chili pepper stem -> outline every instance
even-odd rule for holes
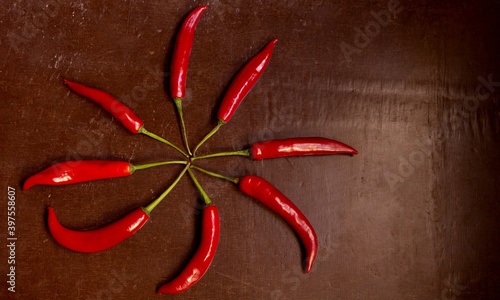
[[[186,165],[188,163],[185,161],[166,161],[164,162],[158,162],[146,164],[138,165],[132,165],[131,163],[131,173],[135,172],[137,170],[141,170],[150,168],[164,165],[177,164],[182,164]]]
[[[163,199],[164,199],[177,184],[189,168],[190,164],[188,163],[187,162],[186,166],[181,172],[171,185],[156,199],[148,205],[142,209],[148,214],[149,216],[151,212]]]
[[[244,156],[248,157],[250,156],[250,152],[248,148],[244,150],[227,152],[224,152],[214,153],[206,155],[195,157],[192,158],[193,162],[195,160],[209,158],[217,157],[230,156]]]
[[[186,157],[190,157],[185,152],[174,144],[155,134],[147,130],[143,127],[141,127],[138,132],[146,135],[152,138],[168,145],[176,150],[184,156]]]
[[[209,197],[201,185],[196,178],[193,173],[189,168],[188,171],[188,172],[193,182],[200,193],[206,205],[211,205],[212,203],[211,199]]]
[[[226,180],[236,184],[239,182],[239,178],[234,178],[225,176],[202,168],[194,165],[191,165],[190,168],[195,169],[197,170],[213,177]]]
[[[182,98],[174,98],[174,102],[178,113],[179,115],[181,125],[182,135],[186,149],[187,149],[189,155],[191,156],[192,154],[188,144],[186,127],[185,124],[183,116],[182,105]]]
[[[197,150],[211,137],[218,131],[221,126],[225,124],[223,121],[218,120],[218,122],[217,126],[212,129],[198,144],[193,151],[193,156],[195,156]]]

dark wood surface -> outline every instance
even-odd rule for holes
[[[273,37],[279,40],[268,69],[230,122],[199,151],[204,153],[241,149],[253,142],[270,138],[321,136],[343,141],[359,150],[359,156],[302,157],[254,162],[241,157],[221,158],[199,162],[204,167],[234,177],[252,173],[266,178],[297,204],[317,230],[320,248],[313,272],[305,276],[300,265],[303,253],[294,232],[275,214],[242,194],[231,184],[199,174],[200,181],[221,211],[221,242],[210,270],[196,286],[174,299],[500,299],[499,248],[500,60],[500,2],[496,1],[208,1],[209,8],[198,24],[188,78],[188,93],[183,105],[191,145],[197,143],[215,124],[215,113],[227,86],[235,73]],[[77,230],[101,227],[157,197],[177,175],[181,167],[169,166],[137,172],[131,177],[59,187],[37,186],[23,193],[20,186],[27,177],[57,162],[76,159],[114,159],[142,163],[180,158],[175,152],[150,138],[130,134],[110,115],[91,102],[70,92],[62,82],[64,77],[109,91],[128,104],[145,120],[146,127],[180,145],[181,139],[174,107],[164,88],[175,35],[183,17],[199,3],[180,1],[1,1],[0,6],[0,54],[1,143],[0,160],[2,196],[0,238],[7,245],[7,187],[16,188],[16,293],[7,292],[8,247],[0,246],[1,293],[11,299],[157,299],[155,288],[178,274],[195,250],[199,239],[198,194],[187,176],[152,214],[150,222],[137,234],[111,250],[95,254],[80,254],[64,249],[51,238],[46,226],[46,206],[54,206],[63,225]]]

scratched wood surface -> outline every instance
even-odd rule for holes
[[[360,155],[279,159],[255,162],[240,157],[212,159],[199,163],[205,167],[233,177],[251,173],[265,177],[297,204],[317,230],[320,248],[315,267],[308,276],[301,272],[301,246],[291,229],[273,213],[237,191],[233,185],[200,174],[201,183],[221,210],[221,243],[210,270],[198,284],[175,299],[500,299],[499,177],[500,131],[500,1],[342,1],[207,1],[209,8],[198,24],[188,78],[188,89],[184,108],[190,143],[195,144],[215,124],[214,115],[223,94],[236,71],[274,37],[279,39],[269,67],[231,121],[200,150],[205,153],[240,149],[262,139],[304,136],[322,136],[339,140],[358,148]],[[72,1],[0,1],[0,77],[1,173],[0,239],[7,244],[7,187],[16,188],[15,293],[8,291],[9,248],[0,246],[1,299],[157,299],[155,289],[179,272],[196,249],[199,236],[199,198],[192,183],[186,177],[151,215],[151,221],[136,235],[111,250],[90,255],[72,252],[59,246],[47,232],[45,207],[53,205],[62,223],[71,228],[88,229],[106,225],[135,208],[150,202],[169,185],[181,168],[168,166],[135,173],[132,177],[60,187],[39,186],[23,193],[21,183],[30,175],[60,161],[79,159],[114,159],[142,163],[178,158],[175,152],[146,137],[131,135],[99,107],[69,91],[62,83],[63,77],[101,88],[119,97],[143,118],[148,129],[181,144],[175,110],[165,90],[174,37],[183,17],[201,1]]]

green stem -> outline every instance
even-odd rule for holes
[[[202,196],[203,200],[204,200],[206,205],[211,205],[212,203],[211,199],[209,197],[202,187],[201,185],[196,178],[193,173],[189,168],[188,171],[188,172],[193,182]]]
[[[190,157],[185,152],[174,144],[155,134],[147,130],[143,127],[142,126],[138,132],[146,135],[152,138],[168,145],[176,150],[184,156],[186,157]]]
[[[244,150],[236,151],[224,152],[214,153],[206,155],[194,157],[192,158],[193,162],[195,160],[209,158],[227,156],[238,156],[236,155],[250,157],[250,149],[246,149]]]
[[[221,126],[225,124],[225,123],[219,120],[217,126],[212,129],[198,144],[193,151],[193,156],[194,156],[197,150],[212,136],[216,133]]]
[[[234,178],[225,176],[202,168],[194,165],[190,165],[192,166],[189,168],[195,169],[213,177],[226,180],[236,184],[239,182],[239,178]]]
[[[156,199],[148,205],[142,209],[145,211],[148,215],[149,215],[154,208],[165,198],[176,185],[180,180],[189,168],[189,164],[186,165],[186,166],[172,184]]]
[[[135,165],[131,164],[132,173],[136,171],[137,170],[141,170],[150,168],[163,165],[178,164],[182,164],[186,165],[188,163],[185,161],[166,161],[164,162],[158,162],[146,164],[139,165]]]
[[[182,98],[175,98],[174,101],[176,108],[180,118],[181,125],[182,135],[184,142],[186,148],[190,156],[192,155],[191,151],[188,144],[187,133],[183,116],[182,105]]]

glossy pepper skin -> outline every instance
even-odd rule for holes
[[[53,165],[44,170],[29,177],[25,182],[23,186],[23,190],[27,190],[33,186],[38,185],[64,185],[102,179],[130,176],[133,172],[133,167],[129,162],[117,161],[91,160],[79,160],[77,161],[67,161]]]
[[[322,155],[341,154],[349,154],[353,155],[358,154],[358,151],[351,147],[341,142],[325,138],[317,137],[307,137],[305,138],[299,138],[277,139],[259,142],[252,144],[249,151],[252,159],[257,160],[294,156]]]
[[[226,123],[231,119],[239,105],[256,83],[263,73],[268,65],[275,46],[278,40],[274,39],[266,45],[264,49],[248,62],[239,72],[231,83],[223,99],[217,115],[219,122]]]
[[[207,8],[207,6],[199,6],[192,11],[186,18],[183,23],[177,36],[174,49],[171,66],[170,90],[172,98],[184,98],[185,94],[187,74],[191,51],[194,40],[195,29],[202,14]]]
[[[200,245],[196,252],[189,262],[180,274],[171,281],[160,287],[157,292],[158,295],[167,294],[176,294],[184,291],[188,289],[201,279],[201,278],[206,272],[214,258],[218,245],[220,233],[220,220],[218,210],[215,205],[209,205],[203,208],[202,217],[202,232]]]
[[[306,251],[305,268],[305,272],[308,273],[311,271],[318,249],[318,243],[317,236],[312,226],[308,220],[293,202],[290,200],[271,184],[262,178],[254,175],[246,175],[240,179],[239,184],[240,191],[257,200],[268,207],[279,215],[289,224],[299,237]]]
[[[117,119],[131,132],[137,134],[143,126],[144,124],[143,120],[140,118],[127,106],[108,93],[101,90],[89,87],[79,83],[72,82],[68,80],[64,80],[71,90],[80,95],[90,99],[96,102],[101,105],[104,109],[110,113]]]
[[[135,233],[144,226],[149,219],[149,215],[141,208],[136,209],[131,212],[120,219],[110,224],[98,229],[85,231],[79,231],[68,229],[60,224],[53,208],[48,206],[48,224],[49,230],[52,236],[58,243],[64,247],[77,252],[92,253],[106,250],[118,244]]]

